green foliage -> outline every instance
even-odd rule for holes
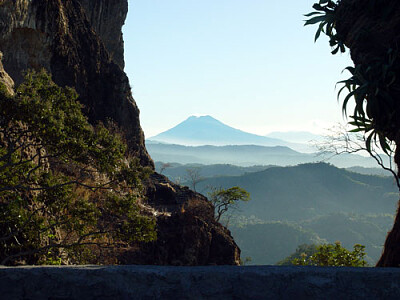
[[[347,108],[349,100],[353,98],[355,102],[354,114],[349,117],[353,120],[348,123],[356,127],[352,132],[363,132],[366,136],[366,145],[367,151],[371,153],[373,145],[379,145],[381,149],[387,153],[391,152],[390,140],[388,138],[394,130],[396,114],[394,114],[396,103],[392,96],[393,86],[396,80],[395,70],[394,70],[397,54],[390,48],[384,58],[376,58],[367,65],[359,64],[354,67],[349,67],[345,68],[353,75],[349,79],[340,81],[343,85],[338,94],[338,98],[345,88],[348,92],[343,101],[342,110],[347,115]]]
[[[297,246],[303,244],[322,244],[327,242],[326,240],[319,238],[319,236],[313,232],[302,227],[297,224],[280,221],[270,222],[264,221],[264,223],[250,224],[240,227],[236,227],[233,221],[230,226],[230,229],[235,240],[241,250],[242,257],[251,257],[252,259],[251,264],[264,265],[272,265],[293,253]]]
[[[232,210],[237,209],[238,201],[242,201],[246,202],[250,200],[250,195],[245,189],[235,186],[228,189],[224,189],[220,188],[212,190],[208,195],[209,199],[215,208],[215,217],[216,221],[219,221],[222,215],[226,213],[228,210]]]
[[[316,10],[304,16],[311,18],[305,21],[305,26],[309,25],[313,25],[319,23],[319,26],[315,36],[315,41],[317,41],[321,34],[321,32],[325,33],[330,39],[329,43],[332,48],[335,48],[332,50],[332,54],[335,54],[339,52],[344,53],[345,51],[345,47],[344,42],[341,38],[337,33],[335,29],[336,19],[336,9],[338,5],[337,1],[327,0],[320,0],[319,3],[315,3],[312,7]]]
[[[366,149],[375,159],[377,156],[374,148],[382,149],[387,155],[391,156],[393,151],[393,143],[397,136],[396,120],[397,122],[399,112],[396,111],[396,99],[392,96],[396,93],[395,83],[397,80],[395,73],[399,52],[394,50],[389,46],[386,52],[371,55],[367,63],[360,63],[346,68],[351,74],[351,78],[338,82],[344,86],[339,90],[338,98],[345,89],[348,93],[344,98],[342,108],[343,112],[347,117],[347,108],[350,99],[354,99],[355,104],[354,113],[350,117],[351,121],[348,123],[356,128],[351,132],[361,132],[364,136]],[[336,10],[341,1],[321,0],[312,6],[316,11],[305,15],[312,18],[306,21],[305,25],[319,24],[316,35],[316,40],[323,31],[330,39],[330,46],[337,45],[337,48],[332,51],[333,55],[337,53],[339,49],[343,52],[345,51],[344,41],[337,33],[335,28],[336,24]],[[367,11],[384,19],[393,11],[393,6],[397,2],[393,2],[389,5],[380,1],[368,1]],[[365,38],[365,33],[361,32],[352,38],[356,40]],[[399,186],[399,180],[396,174],[392,171]],[[382,161],[378,157],[378,163]],[[393,46],[397,49],[397,45]]]
[[[336,242],[335,244],[326,244],[318,246],[317,250],[314,254],[310,255],[306,253],[302,253],[301,258],[296,258],[291,261],[293,265],[306,266],[325,266],[358,267],[364,267],[368,265],[364,259],[366,255],[365,250],[365,246],[358,244],[354,245],[354,250],[350,251],[343,247],[342,247],[340,242]]]
[[[91,126],[82,112],[76,92],[69,88],[59,88],[45,72],[28,72],[23,83],[19,86],[14,97],[0,91],[0,264],[26,263],[31,264],[45,263],[49,264],[98,262],[102,259],[96,256],[96,248],[110,248],[122,243],[126,245],[135,241],[149,241],[155,238],[155,220],[141,214],[138,205],[141,194],[141,180],[147,176],[148,171],[140,166],[137,160],[126,156],[126,147],[119,135],[112,132],[104,125]]]
[[[275,264],[284,266],[293,265],[293,261],[295,260],[302,259],[305,257],[309,257],[315,254],[318,250],[318,246],[314,244],[302,244],[297,247],[295,252],[289,256]]]

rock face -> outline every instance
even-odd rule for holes
[[[397,166],[398,175],[400,175],[400,72],[400,1],[396,0],[367,1],[359,0],[343,0],[338,3],[335,14],[337,35],[342,39],[350,50],[352,59],[356,66],[377,66],[380,72],[373,71],[366,82],[377,84],[377,80],[373,75],[378,74],[380,87],[384,86],[385,94],[391,96],[379,100],[379,109],[367,110],[368,117],[373,120],[377,129],[382,131],[396,146],[394,160]],[[394,225],[386,240],[383,254],[377,265],[383,267],[400,267],[400,210],[398,210]],[[381,76],[388,73],[384,68],[394,73],[392,77]],[[387,78],[394,78],[389,84]]]
[[[394,59],[394,62],[390,69],[395,71],[396,75],[396,80],[390,84],[389,92],[393,99],[400,99],[400,80],[398,80],[400,73],[400,57],[399,53],[400,33],[400,2],[395,0],[390,0],[374,1],[366,5],[364,0],[341,0],[336,10],[336,28],[339,36],[350,50],[352,60],[354,61],[355,65],[370,65],[377,63],[382,66],[391,64],[390,59]],[[377,128],[385,132],[389,139],[400,145],[400,101],[394,101],[393,107],[388,108],[390,113],[383,111],[384,120],[378,115],[374,115],[372,111],[368,112],[370,118],[374,119]],[[393,114],[390,120],[392,128],[388,130],[387,121],[387,115]],[[400,163],[400,156],[396,162]],[[381,105],[381,109],[384,110],[384,105]],[[393,51],[389,54],[389,49]]]
[[[5,0],[0,3],[0,49],[4,55],[3,61],[5,69],[18,85],[23,80],[23,70],[45,68],[51,73],[55,82],[61,86],[73,86],[80,95],[80,100],[85,106],[86,112],[91,122],[104,121],[111,117],[123,129],[130,149],[135,156],[139,157],[143,165],[153,166],[153,162],[148,155],[144,145],[144,135],[139,124],[139,111],[132,96],[128,79],[122,68],[124,64],[123,59],[123,48],[121,28],[126,16],[127,6],[127,0],[115,1],[69,1],[49,0],[45,1],[37,0]],[[85,6],[91,14],[86,15]],[[105,37],[104,43],[100,37]],[[100,32],[96,33],[97,28]]]
[[[207,198],[185,187],[181,187],[170,182],[165,176],[154,173],[147,185],[147,197],[150,205],[158,213],[157,224],[158,237],[156,242],[142,245],[139,250],[135,249],[126,252],[118,259],[125,264],[137,264],[176,265],[176,266],[191,265],[240,265],[240,250],[234,241],[229,230],[214,220],[214,208]]]
[[[12,78],[18,85],[23,79],[22,72],[28,69],[39,69],[44,68],[50,72],[58,85],[74,87],[80,96],[79,100],[84,104],[86,113],[92,123],[112,119],[119,125],[126,138],[131,154],[139,158],[143,166],[155,167],[144,146],[144,135],[139,124],[139,111],[132,96],[128,79],[124,71],[123,42],[121,29],[126,17],[128,5],[127,0],[71,0],[67,1],[55,0],[1,0],[0,5],[0,49],[3,53],[4,71],[0,64],[0,79],[12,92]],[[119,259],[122,263],[177,265],[239,264],[240,252],[229,231],[214,220],[212,206],[204,196],[173,184],[161,175],[153,174],[147,185],[147,195],[150,203],[144,205],[157,216],[158,241],[154,243],[147,244],[121,252]]]
[[[14,83],[12,79],[4,69],[2,62],[2,59],[3,55],[0,51],[0,83],[4,84],[9,94],[13,95],[14,93],[13,86],[14,88]]]
[[[125,64],[124,59],[124,43],[121,29],[124,24],[128,10],[128,4],[126,0],[115,0],[111,1],[107,0],[100,0],[96,1],[88,0],[80,0],[81,3],[85,10],[86,15],[95,31],[100,37],[106,47],[111,59],[123,69]]]

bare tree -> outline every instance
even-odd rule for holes
[[[400,190],[400,184],[399,177],[395,169],[394,160],[394,146],[390,147],[387,151],[382,151],[379,146],[378,141],[373,141],[367,149],[366,136],[356,130],[349,129],[349,125],[344,125],[339,123],[328,130],[328,134],[324,138],[323,142],[315,142],[314,145],[318,151],[318,155],[325,157],[326,161],[335,156],[345,154],[363,153],[367,154],[374,159],[381,168],[387,171],[392,175],[399,190]]]
[[[171,164],[169,163],[161,163],[159,174],[162,174],[166,169],[171,167]]]
[[[187,168],[186,170],[186,174],[185,179],[191,184],[191,188],[195,191],[196,191],[196,187],[198,184],[199,183],[205,179],[200,175],[200,168],[196,167],[191,167],[193,168]]]

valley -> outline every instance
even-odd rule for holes
[[[155,161],[156,171],[166,176],[172,181],[206,195],[214,188],[227,188],[238,186],[250,192],[251,201],[239,204],[238,210],[230,212],[222,218],[222,224],[228,226],[242,251],[242,259],[251,258],[246,264],[276,264],[294,252],[299,245],[341,242],[344,247],[351,249],[356,243],[366,245],[367,261],[372,266],[379,259],[385,238],[393,223],[393,212],[397,209],[398,191],[394,181],[389,172],[377,167],[376,162],[368,157],[352,154],[334,155],[330,154],[304,153],[288,147],[291,142],[278,139],[273,140],[281,142],[274,146],[256,145],[213,145],[212,140],[203,140],[204,145],[170,144],[165,141],[147,140],[146,147]],[[318,136],[304,132],[299,134],[297,142],[303,142],[310,137],[318,138]],[[274,133],[273,137],[288,137],[296,141],[296,133]],[[204,128],[213,132],[219,132],[208,123],[220,124],[209,117]],[[181,140],[186,132],[186,121],[178,127]],[[170,129],[168,141],[174,140],[174,130]],[[193,131],[193,122],[189,122]]]

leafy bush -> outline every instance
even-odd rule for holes
[[[289,256],[282,260],[276,263],[276,265],[280,265],[284,266],[293,265],[297,260],[298,259],[304,259],[305,257],[309,257],[313,255],[317,252],[318,248],[318,246],[314,244],[302,244],[297,247],[295,252]]]
[[[354,250],[350,251],[343,247],[342,247],[340,242],[336,242],[335,244],[327,244],[321,245],[317,247],[316,252],[311,255],[304,253],[301,254],[301,258],[295,258],[290,262],[294,265],[305,266],[335,266],[358,267],[364,267],[368,265],[364,259],[366,255],[365,250],[365,246],[358,244],[354,245]]]
[[[141,180],[147,176],[148,170],[140,166],[137,160],[126,156],[126,147],[111,122],[108,128],[102,124],[92,127],[82,113],[76,92],[70,88],[59,88],[45,71],[27,73],[24,83],[19,86],[14,96],[6,95],[5,88],[0,88],[0,264],[11,264],[98,263],[103,259],[95,249],[108,249],[138,241],[146,241],[155,239],[155,220],[141,214],[138,204],[141,194]]]

